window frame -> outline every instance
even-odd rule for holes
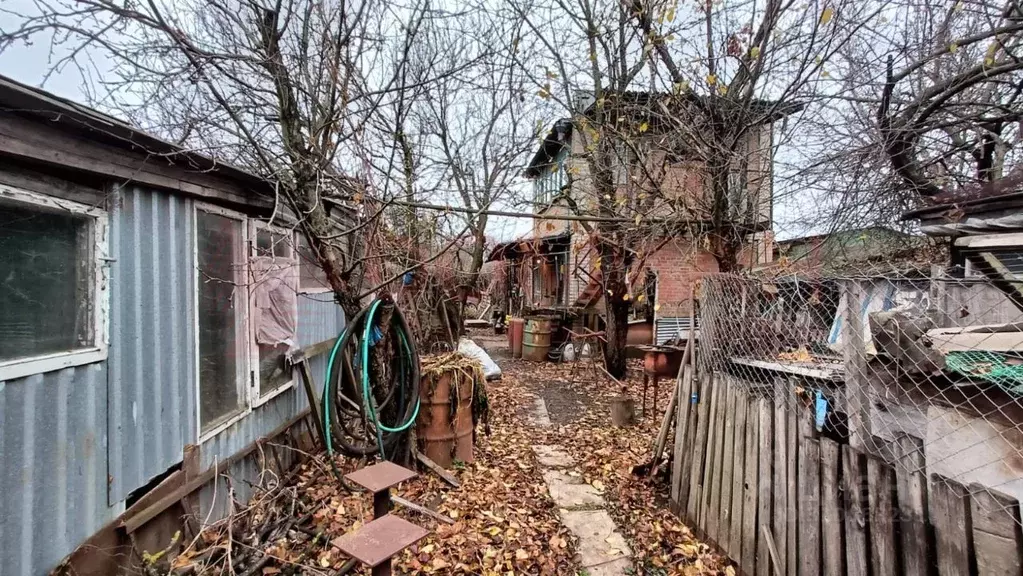
[[[249,390],[250,408],[257,408],[279,395],[294,387],[297,382],[293,371],[289,380],[265,394],[261,394],[261,383],[259,369],[259,348],[256,338],[256,327],[254,322],[248,322],[249,376]],[[302,292],[300,284],[301,278],[301,257],[298,253],[297,239],[297,233],[289,232],[286,228],[274,225],[262,220],[250,218],[246,220],[249,238],[246,263],[246,273],[249,273],[249,263],[253,257],[257,256],[257,238],[260,230],[266,230],[272,234],[278,234],[291,237],[290,249],[291,255],[288,259],[294,261],[296,278],[296,309],[298,296]],[[246,286],[247,300],[247,313],[251,319],[254,294],[248,282]],[[297,328],[298,315],[296,310],[296,330]]]
[[[92,347],[0,361],[0,381],[10,380],[103,361],[108,358],[109,344],[109,265],[111,261],[109,249],[109,218],[106,210],[69,200],[0,184],[0,201],[40,212],[65,213],[85,217],[88,222],[88,236],[91,240],[89,262],[90,268],[89,297],[92,308]]]
[[[218,435],[248,415],[253,411],[252,392],[253,368],[251,355],[254,341],[250,327],[249,316],[250,291],[247,282],[243,286],[246,305],[238,307],[241,314],[242,334],[248,338],[245,348],[246,354],[241,356],[245,364],[242,372],[247,375],[241,387],[244,405],[222,417],[207,430],[203,430],[201,414],[201,390],[199,320],[199,272],[198,249],[199,243],[198,212],[202,211],[239,221],[241,225],[242,245],[244,249],[244,257],[240,265],[240,276],[244,279],[249,278],[249,220],[244,214],[207,203],[195,202],[192,212],[193,246],[192,264],[193,268],[193,296],[195,303],[193,311],[193,327],[195,335],[194,348],[195,360],[195,413],[197,436],[197,442],[200,446]]]

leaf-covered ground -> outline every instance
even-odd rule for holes
[[[632,466],[649,460],[661,417],[648,416],[632,427],[612,428],[608,399],[622,391],[588,361],[570,365],[531,363],[507,358],[494,338],[482,343],[492,351],[505,372],[502,380],[489,384],[492,435],[477,437],[476,460],[454,470],[462,485],[456,490],[428,471],[399,487],[395,493],[453,519],[452,525],[399,507],[392,512],[429,529],[431,534],[396,560],[395,573],[493,575],[532,574],[577,576],[586,573],[577,567],[573,537],[559,521],[531,447],[537,444],[560,445],[573,455],[585,480],[603,492],[609,511],[634,552],[636,574],[659,575],[733,573],[709,548],[694,539],[689,529],[668,511],[665,479],[641,479],[632,475]],[[330,542],[373,518],[370,495],[340,491],[324,456],[310,458],[283,486],[257,496],[247,508],[238,510],[230,532],[224,524],[200,535],[174,563],[179,573],[267,575],[278,574],[336,574],[347,560]],[[544,398],[553,426],[537,427],[530,417],[537,396]],[[641,376],[637,368],[625,384],[628,393],[639,401]],[[658,409],[666,407],[672,382],[662,382]],[[338,458],[342,474],[365,463]],[[359,567],[350,573],[369,573]]]

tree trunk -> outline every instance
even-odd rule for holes
[[[607,262],[604,275],[605,283],[606,336],[607,340],[604,350],[605,368],[612,377],[621,380],[627,376],[626,349],[630,301],[625,298],[628,292],[624,256],[616,254],[611,246],[607,246],[601,251],[610,253],[602,257],[602,262]]]

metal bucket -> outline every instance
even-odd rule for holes
[[[421,410],[416,423],[416,433],[420,446],[420,451],[432,460],[445,468],[450,468],[455,459],[468,463],[473,462],[472,385],[467,382],[459,386],[456,412],[453,420],[450,413],[450,398],[452,382],[452,372],[444,372],[439,377],[430,375],[424,376],[421,381],[420,393],[421,399]]]
[[[540,361],[546,361],[551,342],[551,322],[549,318],[531,318],[526,323],[522,345],[522,357],[526,360],[542,362]]]

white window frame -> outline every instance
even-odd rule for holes
[[[247,337],[249,342],[245,349],[248,353],[241,357],[246,364],[242,372],[247,375],[246,382],[242,385],[244,405],[238,408],[234,413],[230,413],[208,430],[203,430],[201,418],[201,401],[199,323],[199,280],[198,257],[199,230],[197,224],[197,216],[199,211],[215,214],[239,221],[241,225],[242,244],[245,248],[243,261],[239,263],[240,269],[240,277],[245,279],[249,278],[248,256],[249,252],[249,232],[248,219],[244,214],[213,205],[196,202],[192,213],[193,245],[193,296],[195,300],[193,326],[196,337],[194,342],[195,366],[195,415],[199,446],[215,437],[248,415],[253,411],[252,392],[253,368],[251,354],[253,338],[249,324],[249,290],[247,283],[239,288],[243,290],[245,305],[238,307],[241,313],[242,335]]]
[[[251,408],[256,408],[297,385],[293,372],[291,378],[285,383],[264,394],[260,394],[259,349],[256,340],[256,327],[254,321],[248,325],[248,340],[250,378],[249,395]],[[267,222],[256,219],[248,219],[248,261],[257,254],[257,237],[260,230],[267,230],[272,234],[291,235],[291,241],[289,245],[291,252],[291,258],[297,267],[301,267],[301,258],[298,254],[297,238],[295,234],[282,227],[272,225]],[[254,295],[247,284],[246,288],[249,318],[253,317],[250,310],[253,304]],[[302,290],[298,284],[301,280],[301,270],[296,268],[296,307],[298,294]]]
[[[0,362],[0,381],[9,380],[107,360],[109,343],[109,251],[109,219],[105,210],[84,204],[24,190],[0,184],[0,201],[53,213],[68,213],[89,218],[89,235],[92,240],[90,264],[93,278],[89,296],[93,308],[92,339],[94,345],[89,348],[9,360]]]

